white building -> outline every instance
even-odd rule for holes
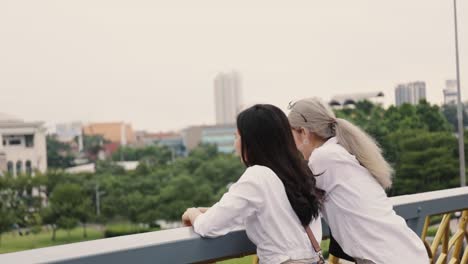
[[[444,97],[444,104],[457,104],[458,93],[457,88],[457,81],[455,80],[446,80],[446,87],[443,91]]]
[[[405,103],[412,104],[418,104],[420,100],[426,99],[426,86],[425,82],[419,81],[415,81],[417,82],[412,82],[405,84],[398,84],[395,89],[395,94],[396,106],[399,106]]]
[[[241,79],[238,73],[234,71],[230,73],[220,73],[215,77],[214,84],[215,101],[216,123],[218,125],[231,124],[235,123],[237,114],[241,111]]]
[[[8,115],[0,113],[0,164],[0,173],[8,172],[14,175],[18,175],[24,173],[32,173],[35,171],[45,172],[47,168],[46,133],[46,129],[43,122],[26,122]]]

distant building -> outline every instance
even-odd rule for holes
[[[241,80],[240,75],[236,72],[229,73],[220,73],[215,77],[214,84],[215,103],[216,123],[218,125],[230,124],[234,124],[237,115],[241,109]]]
[[[221,126],[208,126],[203,128],[202,132],[201,143],[206,144],[212,144],[216,145],[219,152],[226,153],[233,153],[234,149],[235,133],[237,129],[235,125],[223,125]]]
[[[172,152],[173,158],[176,156],[186,156],[187,154],[186,148],[184,145],[182,136],[178,134],[174,135],[165,137],[158,141],[157,142],[158,145],[168,147]]]
[[[183,143],[185,147],[188,152],[196,148],[201,142],[203,130],[203,129],[208,126],[192,126],[183,130],[182,133]]]
[[[457,81],[455,80],[446,80],[446,87],[443,91],[444,97],[444,104],[457,104],[458,93],[457,88]]]
[[[172,152],[174,156],[186,156],[186,148],[184,144],[183,136],[181,134],[173,132],[163,133],[149,133],[145,131],[139,131],[135,133],[136,137],[136,141],[133,145],[137,147],[142,147],[155,145],[168,147]]]
[[[0,170],[15,175],[26,173],[27,174],[31,174],[35,171],[46,172],[47,167],[46,129],[43,122],[27,122],[5,114],[0,114]]]
[[[384,93],[382,92],[370,92],[368,93],[359,93],[349,94],[339,95],[333,96],[329,103],[330,106],[338,108],[353,105],[355,105],[357,102],[367,100],[375,104],[381,104],[383,103]]]
[[[237,129],[233,123],[232,125],[214,125],[210,126],[206,125],[200,126],[194,126],[187,128],[182,131],[183,141],[188,153],[189,152],[201,144],[212,144],[216,145],[219,152],[226,153],[233,153],[234,149],[235,133]]]
[[[405,103],[412,104],[418,104],[421,100],[426,99],[426,86],[425,82],[419,81],[415,82],[411,82],[406,84],[398,84],[395,89],[395,96],[396,106],[399,106]]]
[[[81,152],[83,149],[83,126],[81,122],[73,122],[71,123],[61,123],[56,125],[55,135],[56,135],[57,140],[58,140],[62,142],[69,143],[75,141],[76,138],[77,140],[78,146],[78,150],[76,151]]]
[[[101,135],[107,140],[114,143],[118,143],[124,146],[128,144],[131,144],[135,142],[135,136],[132,128],[130,124],[128,124],[121,122],[115,122],[113,123],[92,123],[87,125],[83,127],[83,131],[84,135]]]

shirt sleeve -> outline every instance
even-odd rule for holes
[[[239,229],[244,226],[245,219],[256,212],[261,207],[263,202],[261,185],[260,180],[260,175],[250,168],[248,168],[237,182],[232,185],[227,193],[224,194],[220,201],[214,205],[203,214],[199,215],[193,223],[194,231],[204,237],[216,237],[224,235],[232,231]]]

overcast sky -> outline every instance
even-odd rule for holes
[[[394,0],[390,1],[364,0],[321,1],[197,0],[178,1],[136,0],[56,0],[0,0],[0,111],[28,120],[42,120],[51,123],[79,120],[84,121],[129,121],[135,129],[146,129],[154,131],[179,129],[192,124],[212,124],[215,118],[213,80],[217,72],[235,70],[242,74],[244,100],[245,104],[260,103],[272,103],[285,109],[288,102],[302,97],[319,96],[326,100],[336,94],[375,91],[384,91],[387,103],[394,103],[394,88],[397,83],[420,80],[426,81],[429,101],[440,104],[443,100],[442,92],[447,78],[455,78],[453,8],[451,0]],[[468,1],[458,1],[462,92],[464,99],[468,97]]]

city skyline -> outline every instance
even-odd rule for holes
[[[0,111],[30,121],[40,120],[52,124],[77,120],[85,122],[129,121],[138,130],[162,131],[179,130],[191,124],[215,124],[212,81],[218,72],[236,69],[242,74],[244,101],[247,106],[256,103],[272,103],[285,110],[289,101],[305,97],[317,96],[327,100],[337,94],[384,91],[387,106],[393,99],[395,84],[421,80],[427,83],[427,99],[433,103],[442,103],[446,79],[455,79],[453,27],[453,15],[451,3],[434,1],[393,1],[389,3],[375,3],[371,1],[332,3],[313,3],[302,1],[295,3],[272,3],[268,1],[225,3],[210,1],[176,3],[148,2],[81,1],[74,3],[47,1],[23,3],[6,0],[0,10]],[[468,38],[468,15],[468,3],[459,2],[459,12],[462,98],[467,100],[468,66],[468,52],[464,51]]]
[[[417,81],[413,82],[401,84],[398,84],[395,88],[395,105],[400,106],[403,104],[408,103],[413,105],[417,104],[422,100],[427,100],[426,93],[426,83],[423,81]]]

